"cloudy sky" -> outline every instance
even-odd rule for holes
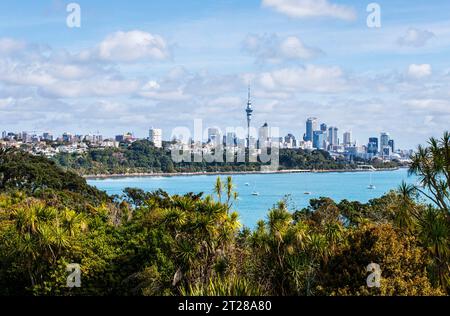
[[[77,1],[81,8],[81,28],[69,28],[66,23],[68,1],[57,0],[23,1],[3,0],[0,4],[0,130],[87,133],[98,132],[110,136],[130,131],[143,138],[151,126],[163,128],[165,138],[169,138],[173,128],[180,126],[192,127],[194,119],[203,119],[205,126],[233,127],[245,125],[245,108],[247,83],[253,87],[254,125],[268,124],[279,127],[283,134],[290,132],[299,137],[304,134],[306,117],[315,116],[329,125],[338,126],[341,132],[351,130],[360,144],[383,131],[389,131],[399,147],[412,148],[433,135],[437,136],[450,127],[450,2],[446,0],[420,1],[389,0],[376,2],[381,6],[381,28],[368,28],[366,6],[372,1],[330,0],[214,0]]]

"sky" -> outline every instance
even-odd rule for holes
[[[338,127],[340,132],[351,131],[360,145],[366,143],[369,137],[388,131],[398,147],[412,149],[432,136],[438,137],[450,127],[450,2],[446,0],[418,1],[389,0],[376,2],[380,9],[380,27],[369,27],[367,7],[372,1],[332,0],[217,0],[76,1],[81,9],[80,28],[67,26],[67,5],[73,1],[54,0],[22,1],[2,0],[0,4],[0,130],[85,134],[98,132],[107,136],[131,132],[140,137],[147,137],[149,127],[162,128],[164,139],[170,139],[173,129],[181,127],[193,128],[194,119],[203,119],[203,127],[216,126],[222,128],[246,126],[245,110],[248,84],[252,88],[253,124],[256,128],[266,122],[273,127],[278,127],[283,135],[291,133],[300,139],[305,132],[305,122],[308,117],[317,117],[319,122]]]

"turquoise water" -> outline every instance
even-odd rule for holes
[[[401,184],[402,180],[414,184],[416,179],[407,175],[407,170],[401,169],[396,171],[341,173],[312,173],[233,175],[233,181],[239,194],[239,201],[234,205],[240,216],[240,222],[252,228],[258,220],[266,218],[267,211],[286,195],[290,195],[291,205],[295,210],[308,206],[310,199],[324,196],[339,201],[344,199],[365,202],[373,198],[379,197],[390,190],[395,189]],[[199,176],[165,177],[140,177],[116,178],[97,180],[91,180],[87,182],[110,194],[121,194],[124,188],[129,187],[139,188],[149,192],[160,188],[171,194],[182,194],[190,192],[212,194],[214,184],[217,176],[200,175]],[[372,176],[372,183],[376,188],[372,190],[366,189],[370,183]],[[251,195],[254,191],[259,192],[259,196]],[[304,194],[309,191],[311,195]]]

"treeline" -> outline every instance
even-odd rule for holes
[[[154,172],[159,173],[194,172],[215,172],[220,171],[224,172],[235,171],[259,171],[264,164],[260,162],[252,163],[227,163],[187,162],[177,163],[173,162],[170,151],[153,147],[150,141],[144,140],[140,140],[128,146],[124,146],[120,148],[95,149],[91,149],[85,154],[74,154],[62,153],[52,158],[59,166],[73,170],[82,175],[111,174],[144,173]],[[299,149],[281,149],[279,157],[280,169],[326,170],[333,170],[352,169],[356,168],[356,164],[347,161],[339,158],[335,159],[326,151],[317,150],[312,152]],[[379,165],[376,167],[395,167],[399,165],[397,163]]]
[[[7,161],[10,167],[0,169],[1,188],[0,195],[0,295],[376,295],[447,295],[449,290],[449,206],[450,134],[445,134],[442,140],[432,140],[429,147],[418,149],[410,171],[418,176],[422,185],[415,187],[403,184],[395,191],[366,203],[346,201],[336,202],[328,198],[312,199],[308,208],[298,210],[292,208],[288,198],[273,206],[253,230],[241,226],[234,205],[236,198],[231,176],[225,179],[218,178],[211,196],[195,193],[171,196],[163,191],[149,192],[131,188],[126,189],[122,197],[105,197],[95,189],[87,189],[83,179],[71,173],[65,173],[53,164],[43,162],[25,154],[16,159],[17,152],[0,152],[1,162]],[[67,288],[67,264],[78,263],[81,268],[81,287]],[[380,287],[367,287],[367,266],[372,263],[379,265]],[[21,164],[26,164],[33,177],[19,171]],[[43,176],[47,171],[56,176],[54,180]],[[81,201],[70,200],[70,194],[76,194]],[[80,184],[76,187],[68,186],[74,181]],[[30,181],[40,181],[38,185],[31,185]],[[75,179],[66,180],[69,175]]]

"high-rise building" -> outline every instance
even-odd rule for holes
[[[328,141],[330,145],[330,146],[334,146],[338,145],[338,128],[334,127],[329,127],[328,132]]]
[[[306,141],[313,141],[313,134],[317,129],[317,118],[311,117],[312,118],[308,118],[306,122],[306,133],[304,139]]]
[[[382,134],[381,132],[380,141],[380,148],[383,148],[389,146],[389,143],[390,137],[389,133],[383,132]]]
[[[297,144],[295,136],[292,134],[288,134],[288,135],[284,137],[284,143],[286,144],[287,148],[293,148],[297,147]]]
[[[2,133],[2,139],[6,139],[7,137],[7,133],[8,132],[4,131]]]
[[[218,145],[220,143],[221,139],[221,134],[219,129],[217,128],[208,128],[208,142]]]
[[[345,146],[347,146],[351,145],[352,141],[352,135],[351,131],[348,131],[343,134],[343,142]]]
[[[73,141],[73,135],[69,133],[64,133],[62,136],[63,143],[64,142],[69,142],[69,143]]]
[[[369,144],[368,142],[367,152],[368,154],[377,155],[378,153],[379,148],[378,145],[378,138],[376,137],[373,137],[369,138]]]
[[[153,145],[157,148],[162,148],[162,131],[161,129],[151,128],[149,131],[149,141],[153,143]]]
[[[391,151],[390,148],[389,144],[390,138],[390,134],[385,132],[382,132],[380,136],[380,152],[381,152],[383,156],[389,156]]]
[[[388,142],[388,144],[391,149],[392,154],[394,151],[395,153],[395,143],[393,139],[390,139]]]
[[[324,132],[327,132],[327,124],[323,123],[320,125],[320,130]]]
[[[43,135],[43,140],[48,141],[53,141],[53,136],[52,134],[48,132],[44,132]]]
[[[264,147],[266,146],[268,141],[269,141],[270,135],[269,128],[267,123],[266,123],[258,129],[258,139],[259,147]]]
[[[317,149],[325,149],[326,139],[326,133],[325,133],[322,131],[314,131],[313,134],[313,147]]]
[[[237,140],[236,133],[232,132],[228,132],[226,136],[225,143],[227,147],[233,147],[237,144],[236,141]]]

